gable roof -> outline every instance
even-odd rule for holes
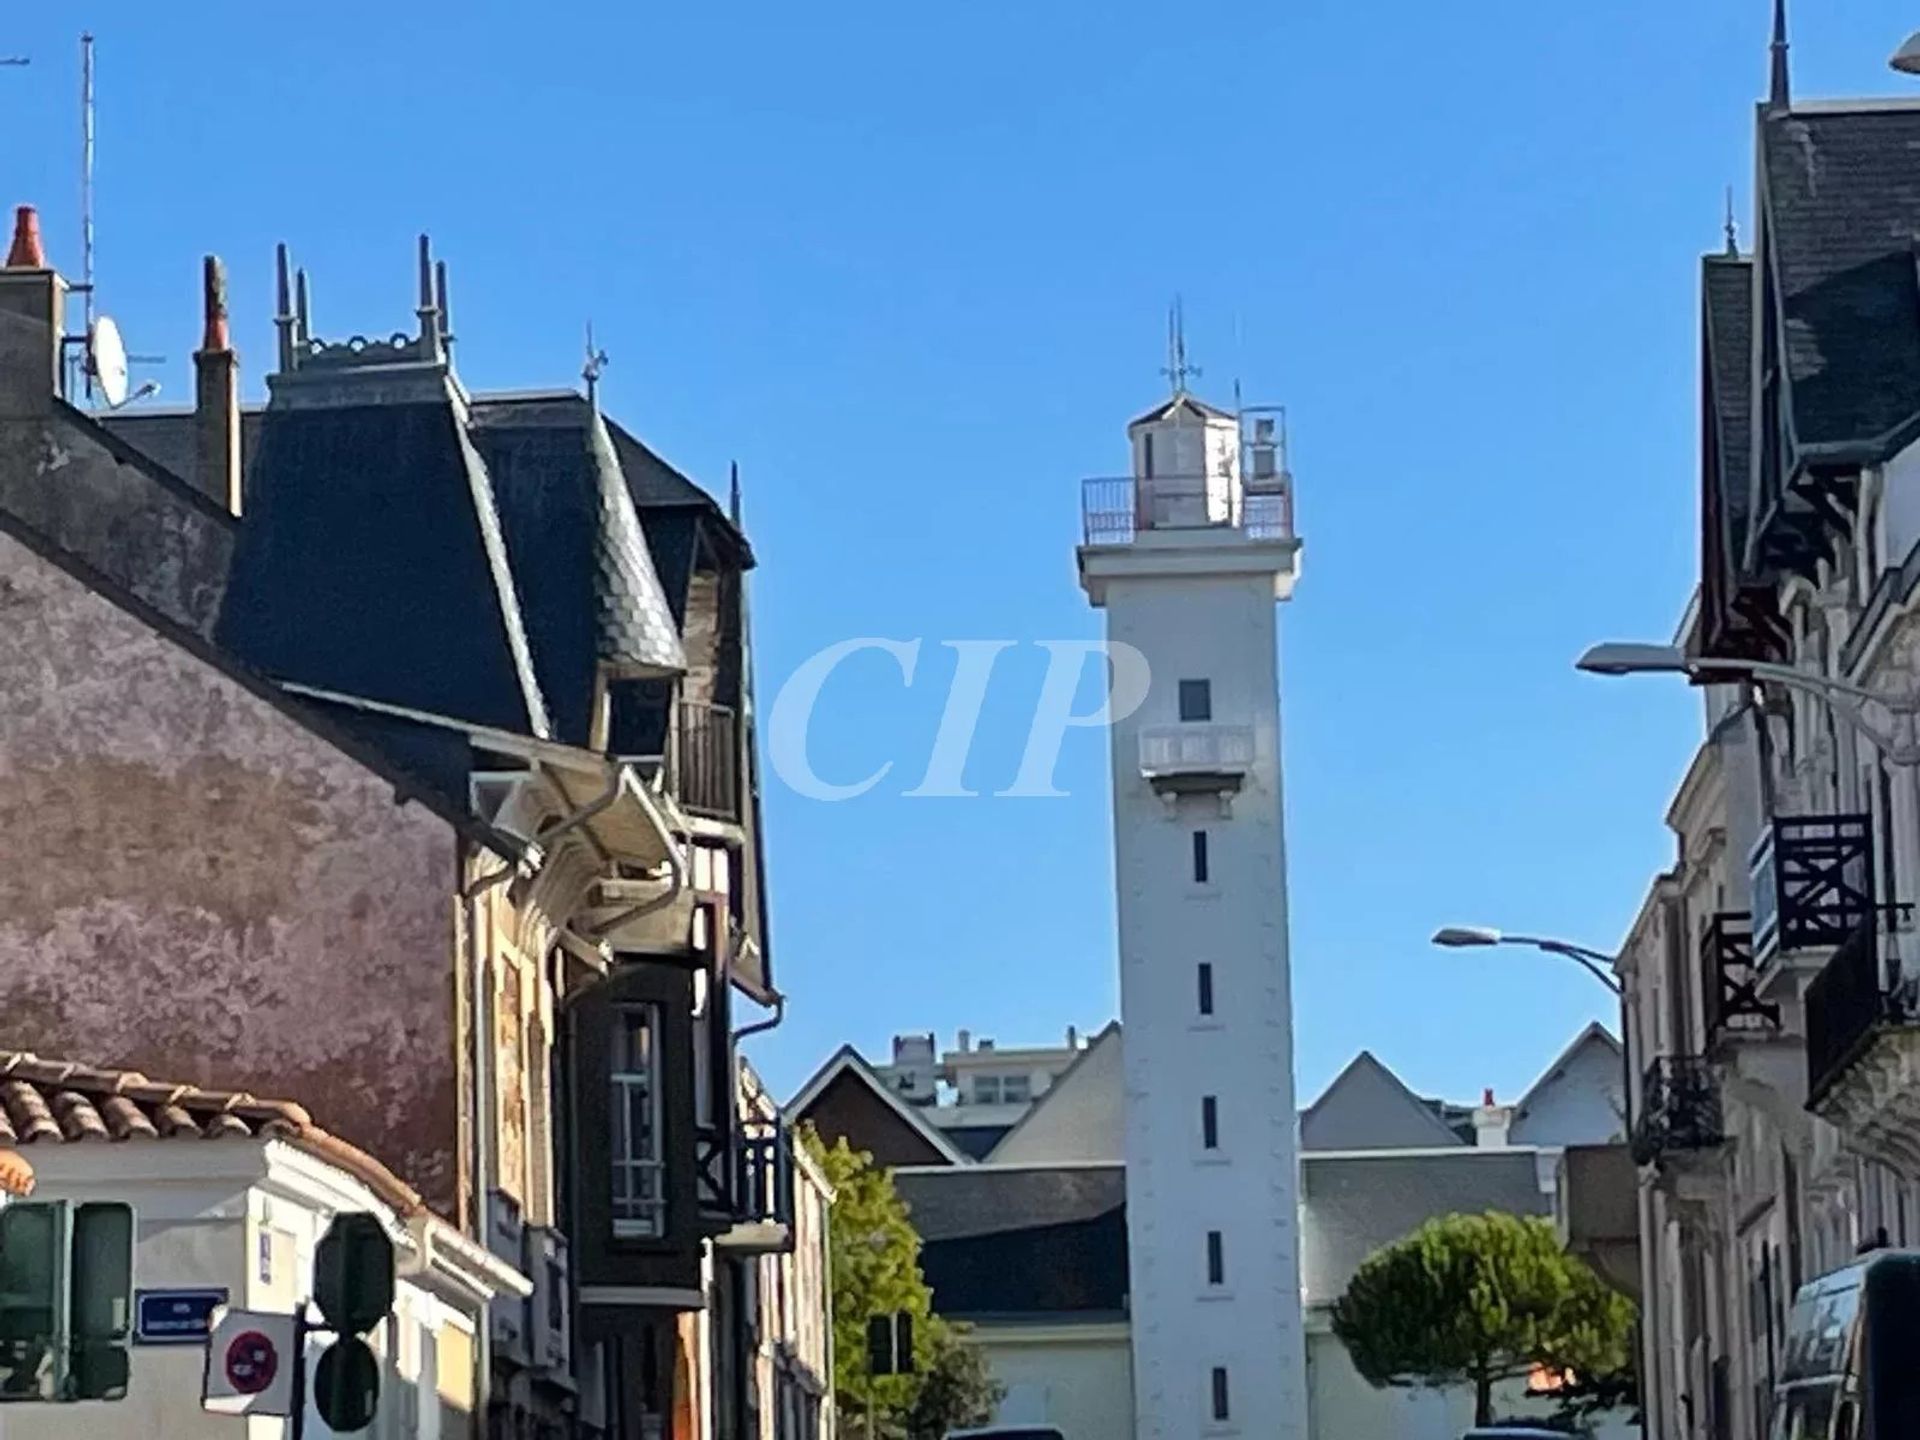
[[[1085,1090],[1099,1066],[1090,1064],[1097,1051],[1106,1059],[1106,1047],[1112,1046],[1116,1060],[1122,1043],[1120,1022],[1115,1019],[1098,1031],[1044,1092],[998,1141],[986,1157],[991,1161],[1028,1159],[1039,1160],[1039,1156],[1020,1157],[1017,1153],[1023,1140],[1030,1140],[1036,1130],[1044,1130],[1051,1118],[1049,1108],[1057,1111]],[[1124,1149],[1114,1156],[1073,1156],[1074,1159],[1124,1159]],[[1115,1101],[1121,1099],[1124,1086],[1121,1081],[1115,1085]]]
[[[1370,1051],[1362,1050],[1300,1116],[1300,1143],[1303,1150],[1339,1151],[1380,1150],[1464,1146],[1462,1138]]]
[[[880,1078],[851,1044],[845,1044],[824,1063],[784,1107],[786,1115],[796,1122],[806,1119],[809,1110],[833,1082],[844,1077],[871,1090],[884,1106],[951,1165],[971,1165],[973,1161],[913,1107],[901,1100]]]
[[[1582,1052],[1597,1047],[1603,1049],[1617,1064],[1623,1061],[1624,1053],[1620,1042],[1600,1021],[1591,1021],[1563,1049],[1515,1104],[1513,1112],[1516,1121],[1525,1117],[1529,1109],[1552,1087],[1562,1080],[1568,1068]]]

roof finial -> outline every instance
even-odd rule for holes
[[[308,274],[304,267],[299,267],[295,275],[295,334],[298,345],[304,349],[311,341],[311,316]]]
[[[1730,184],[1725,191],[1725,209],[1724,228],[1726,247],[1725,253],[1729,257],[1738,257],[1739,253],[1737,224],[1735,218],[1733,188]]]
[[[1187,360],[1184,330],[1184,312],[1181,298],[1176,296],[1168,311],[1168,362],[1162,372],[1169,380],[1176,398],[1187,393],[1187,378],[1201,375],[1200,367],[1189,365]]]
[[[444,358],[443,334],[436,299],[435,272],[429,237],[423,232],[418,238],[418,284],[419,298],[416,312],[419,322],[419,342],[423,352],[430,361]]]
[[[742,517],[742,504],[739,465],[735,460],[730,467],[729,512],[730,520],[736,529],[740,528]]]
[[[590,320],[586,327],[586,358],[582,373],[589,404],[597,407],[597,386],[601,375],[609,362],[609,358],[605,351],[596,347],[592,324]]]
[[[1786,0],[1774,0],[1772,36],[1770,48],[1771,59],[1770,82],[1768,105],[1772,110],[1786,110],[1790,105],[1790,93],[1786,15]]]

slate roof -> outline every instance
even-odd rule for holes
[[[1753,268],[1750,256],[1708,255],[1702,261],[1704,365],[1711,388],[1713,413],[1702,421],[1716,427],[1719,475],[1708,479],[1716,484],[1722,529],[1731,547],[1726,554],[1742,554],[1750,502]]]
[[[551,733],[506,552],[492,483],[449,392],[447,400],[268,409],[247,478],[248,514],[243,525],[217,638],[245,661],[273,677],[535,736]]]
[[[1303,1156],[1302,1282],[1308,1305],[1330,1305],[1343,1294],[1355,1270],[1372,1252],[1407,1236],[1429,1219],[1455,1213],[1504,1212],[1525,1215],[1550,1214],[1550,1196],[1540,1190],[1534,1152],[1461,1148],[1457,1154],[1336,1156]]]
[[[986,1166],[895,1172],[895,1184],[923,1241],[920,1263],[939,1315],[978,1322],[1102,1322],[1125,1318],[1128,1282],[1123,1168],[1116,1166],[1037,1168]]]
[[[555,728],[554,738],[578,745],[588,742],[597,662],[603,659],[632,673],[664,674],[683,670],[686,663],[675,618],[666,600],[617,460],[594,411],[577,395],[474,407],[471,432],[494,483],[511,571],[517,584],[535,670]]]
[[[1445,1102],[1425,1100],[1414,1094],[1396,1074],[1369,1051],[1362,1050],[1300,1115],[1300,1145],[1303,1150],[1330,1151],[1454,1146],[1462,1143],[1462,1135],[1447,1121]]]
[[[1796,446],[1802,449],[1882,441],[1920,416],[1920,286],[1916,285],[1916,237],[1920,235],[1920,105],[1883,104],[1803,105],[1775,113],[1762,110],[1759,126],[1765,231],[1778,281]]]
[[[1234,420],[1233,413],[1210,404],[1182,390],[1177,394],[1137,416],[1129,422],[1128,429],[1169,419],[1182,410],[1194,418]]]

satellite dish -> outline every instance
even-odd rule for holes
[[[88,366],[91,374],[109,408],[116,408],[125,403],[128,392],[128,357],[117,325],[109,316],[101,315],[93,321],[88,338]]]

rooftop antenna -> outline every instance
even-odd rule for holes
[[[1726,186],[1724,228],[1726,248],[1725,252],[1728,257],[1737,257],[1739,253],[1737,228],[1734,211],[1733,186]]]
[[[1190,365],[1187,360],[1184,332],[1184,313],[1182,300],[1177,295],[1168,312],[1168,362],[1161,372],[1170,380],[1175,397],[1186,394],[1188,377],[1198,377],[1202,373],[1199,367]]]
[[[586,329],[586,358],[582,373],[586,387],[589,404],[597,406],[597,384],[609,361],[609,357],[605,351],[596,347],[592,324],[589,320]]]
[[[80,36],[82,67],[81,96],[82,145],[81,201],[82,255],[83,330],[90,338],[93,334],[95,322],[93,184],[95,137],[94,63],[94,38],[89,31]],[[89,364],[85,369],[86,396],[91,401],[95,388],[95,365]],[[124,390],[122,396],[110,402],[117,404],[124,399]]]
[[[730,468],[729,507],[729,517],[736,530],[740,528],[742,517],[742,504],[739,465],[737,461],[732,461]]]

